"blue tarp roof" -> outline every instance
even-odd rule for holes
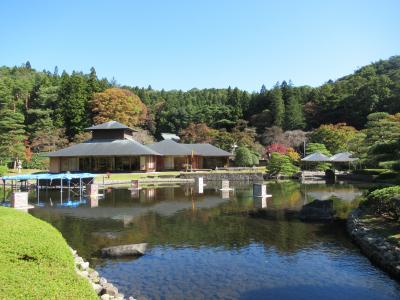
[[[45,173],[41,173],[39,174],[25,174],[10,176],[5,176],[1,178],[5,181],[8,180],[38,180],[36,179],[43,180],[48,180],[61,179],[70,180],[74,179],[93,178],[97,176],[95,174],[87,173],[61,173],[57,174]]]

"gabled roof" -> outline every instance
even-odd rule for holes
[[[180,144],[172,140],[164,140],[153,144],[145,145],[149,148],[163,155],[176,156],[183,156],[190,155],[192,154],[191,150],[186,147],[182,144]]]
[[[232,154],[210,144],[181,144],[176,142],[172,140],[164,140],[155,144],[146,145],[153,150],[163,155],[172,156],[177,156],[196,155],[201,156],[228,157],[232,155]]]
[[[160,155],[159,153],[133,140],[127,139],[122,140],[91,140],[78,144],[47,154],[47,156],[52,157],[74,157],[97,156],[126,156],[149,155]]]
[[[325,162],[330,161],[329,157],[319,152],[315,152],[307,156],[300,160],[310,162]]]
[[[340,152],[342,153],[338,153],[332,156],[330,159],[331,162],[350,162],[358,160],[358,158],[351,157],[352,155],[352,153],[348,152]]]
[[[226,151],[207,143],[202,144],[198,143],[199,144],[181,144],[188,148],[192,151],[193,150],[195,155],[206,156],[211,156],[218,157],[216,156],[225,157],[232,156],[232,153]]]
[[[123,129],[134,130],[129,127],[123,124],[116,121],[108,121],[110,122],[101,123],[103,124],[94,125],[85,129],[86,130],[88,131],[93,130],[98,130],[117,129]]]

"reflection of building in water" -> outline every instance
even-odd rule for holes
[[[89,205],[91,208],[98,207],[98,203],[99,197],[96,195],[90,195],[89,198]]]
[[[193,187],[188,185],[189,186],[185,186],[184,191],[184,195],[187,196],[188,196],[192,195],[193,191]]]
[[[132,189],[130,190],[131,198],[134,199],[138,199],[139,197],[139,189]]]
[[[254,208],[257,208],[262,209],[267,208],[267,197],[255,197],[253,198],[254,200]]]
[[[143,195],[144,196],[140,198],[140,201],[143,202],[150,201],[150,202],[155,200],[156,193],[156,189],[154,188],[150,188],[146,189],[143,189],[141,195]]]
[[[162,197],[164,200],[168,200],[176,198],[175,197],[175,188],[162,188],[164,189],[159,189],[157,192],[159,193],[160,192],[162,193]]]
[[[229,199],[230,195],[230,190],[221,190],[221,195],[222,199]]]

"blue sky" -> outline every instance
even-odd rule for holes
[[[330,79],[335,79],[353,72],[356,68],[377,60],[400,54],[400,0],[361,1],[343,0],[327,1],[296,0],[288,1],[207,1],[142,1],[102,0],[36,1],[1,0],[0,5],[0,65],[14,66],[29,60],[34,68],[53,70],[56,64],[60,70],[79,70],[87,72],[93,65],[100,77],[115,78],[119,84],[146,86],[151,84],[153,88],[180,89],[235,86],[251,91],[258,90],[263,83],[269,88],[277,81],[291,79],[296,86],[305,84],[316,86]]]

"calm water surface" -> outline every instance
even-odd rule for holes
[[[118,286],[123,293],[142,299],[400,299],[400,285],[369,262],[350,241],[346,234],[343,224],[304,223],[292,217],[291,211],[299,210],[304,204],[315,199],[326,199],[335,195],[335,208],[343,216],[357,204],[357,197],[361,192],[361,187],[352,185],[303,185],[293,182],[268,185],[268,192],[274,196],[264,203],[253,199],[251,185],[236,186],[233,192],[223,193],[209,184],[202,195],[196,193],[193,186],[183,186],[143,189],[139,191],[131,191],[125,188],[106,189],[104,198],[98,201],[67,201],[68,194],[64,192],[62,205],[59,193],[42,191],[38,201],[35,194],[31,194],[31,202],[40,206],[31,210],[32,214],[51,223],[60,230],[68,242],[81,255],[90,260],[99,273]],[[109,245],[149,242],[148,252],[142,257],[135,259],[98,259],[98,250]],[[77,195],[70,193],[70,200],[77,200]],[[261,209],[262,213],[248,214]]]

